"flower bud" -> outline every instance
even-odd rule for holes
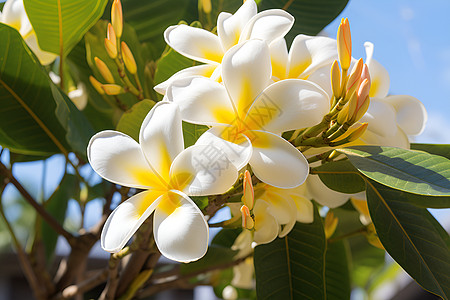
[[[116,84],[104,84],[103,83],[102,88],[107,95],[116,95],[124,93],[124,91],[123,87]]]
[[[341,91],[341,85],[340,81],[341,77],[340,70],[338,65],[337,60],[335,60],[332,65],[331,70],[331,81],[332,89],[333,93],[337,100],[338,99],[339,99]]]
[[[94,88],[95,88],[98,93],[102,95],[105,94],[104,90],[102,88],[102,84],[96,79],[92,76],[89,76],[90,83],[91,83]]]
[[[212,8],[211,4],[211,0],[201,0],[201,2],[202,10],[207,14],[211,13]]]
[[[345,105],[343,109],[338,113],[337,119],[337,123],[341,125],[345,123],[348,117],[349,105]]]
[[[110,58],[115,59],[117,56],[117,49],[111,41],[106,38],[105,38],[104,42],[105,46],[105,48]]]
[[[347,138],[348,143],[349,142],[352,142],[356,140],[362,136],[365,132],[368,126],[368,123],[366,122],[364,123],[352,132],[351,132]]]
[[[114,83],[114,78],[112,74],[106,64],[101,60],[97,57],[95,57],[94,60],[97,68],[101,74],[104,79],[109,83]]]
[[[121,1],[119,0],[114,0],[111,10],[111,22],[117,37],[119,38],[122,36],[123,24],[123,17]]]
[[[338,218],[334,216],[334,213],[332,212],[328,212],[325,218],[324,225],[325,235],[328,240],[334,233],[337,227],[338,222]]]
[[[242,217],[242,227],[249,230],[253,228],[254,226],[254,222],[252,217],[251,217],[249,208],[245,205],[242,205],[241,209],[240,209]]]
[[[254,201],[254,191],[251,177],[250,173],[247,169],[244,173],[243,190],[243,194],[242,199],[243,203],[247,206],[249,210],[253,209]]]
[[[337,37],[337,41],[338,55],[342,70],[348,70],[351,62],[351,51],[352,53],[351,37],[349,23],[347,18],[342,19],[338,29]]]
[[[346,88],[346,92],[347,96],[351,96],[354,91],[358,88],[361,81],[361,76],[363,68],[363,61],[361,57],[354,66],[347,82]]]
[[[362,82],[359,87],[357,92],[354,92],[350,98],[348,120],[352,124],[360,119],[366,112],[369,106],[370,102],[369,94],[370,88],[369,79],[365,78]]]
[[[371,85],[371,79],[369,71],[367,64],[364,64],[361,74],[361,81],[364,81],[364,79],[368,79],[369,85],[370,87]]]
[[[121,45],[122,53],[123,60],[128,71],[132,74],[136,74],[137,70],[137,66],[133,55],[131,51],[125,42],[122,41]]]

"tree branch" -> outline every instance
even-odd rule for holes
[[[75,237],[63,228],[61,224],[40,205],[28,192],[16,179],[10,170],[0,161],[0,171],[16,188],[22,195],[25,199],[36,211],[57,233],[65,238],[70,245],[73,245],[75,242]]]

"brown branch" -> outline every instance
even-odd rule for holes
[[[36,211],[57,233],[65,238],[70,245],[74,244],[75,240],[75,237],[63,228],[61,224],[51,215],[46,211],[44,207],[37,202],[28,192],[16,179],[10,170],[0,161],[0,171],[16,188],[20,192],[24,198]]]
[[[46,292],[44,287],[39,283],[38,278],[34,272],[31,264],[30,259],[26,253],[23,250],[22,246],[18,240],[11,226],[4,213],[2,203],[2,195],[6,184],[1,187],[0,196],[0,214],[6,225],[7,229],[9,232],[15,248],[16,250],[18,259],[25,276],[30,285],[34,295],[38,299],[46,299]]]
[[[186,286],[186,284],[189,284],[188,280],[199,275],[218,270],[226,269],[239,264],[243,262],[249,257],[250,257],[254,254],[250,252],[250,254],[241,258],[237,259],[233,261],[210,267],[184,275],[182,275],[175,279],[171,281],[161,283],[152,285],[136,294],[138,298],[143,298],[148,297],[162,291],[169,289],[177,288],[181,288]]]
[[[75,285],[71,285],[67,287],[60,293],[53,297],[52,299],[55,300],[69,299],[74,297],[79,294],[86,292],[97,286],[106,280],[108,275],[109,270],[106,267],[105,269],[97,271],[94,275],[87,279]]]

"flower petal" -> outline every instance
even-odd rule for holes
[[[95,172],[105,179],[114,183],[130,187],[141,188],[155,187],[161,184],[149,166],[142,152],[140,145],[130,137],[122,133],[116,131],[106,130],[98,133],[91,138],[87,150],[88,159]]]
[[[173,75],[167,80],[160,83],[154,87],[155,91],[163,95],[165,95],[168,87],[171,83],[178,79],[187,77],[192,76],[199,76],[210,77],[218,66],[214,64],[202,64],[204,65],[193,66],[179,71]]]
[[[117,252],[121,250],[146,219],[148,218],[162,200],[161,191],[144,191],[130,198],[118,206],[109,216],[103,228],[101,236],[101,246],[105,251],[112,252]]]
[[[184,148],[181,118],[179,109],[176,104],[168,102],[159,102],[153,107],[144,120],[141,127],[139,139],[144,154],[151,167],[161,176],[168,181],[170,167],[174,159]]]
[[[304,196],[295,195],[297,196],[292,196],[293,201],[294,200],[296,207],[297,214],[296,215],[296,221],[303,223],[312,223],[314,220],[314,207],[311,201]]]
[[[284,10],[278,9],[270,9],[261,12],[254,16],[246,25],[241,34],[239,42],[252,39],[260,39],[267,42],[269,44],[276,39],[284,37],[289,31],[292,27],[294,23],[294,17],[290,14]]]
[[[296,220],[296,209],[291,199],[273,191],[269,188],[267,188],[265,193],[259,198],[265,201],[269,204],[268,210],[275,218],[279,224],[285,224],[289,223],[292,219]]]
[[[184,150],[175,158],[170,171],[170,176],[173,183],[173,187],[189,195],[196,196],[219,194],[225,193],[234,183],[238,177],[238,173],[236,168],[228,159],[222,150],[212,145],[194,145]]]
[[[308,190],[309,196],[318,203],[322,205],[326,206],[330,208],[334,208],[342,205],[347,202],[351,195],[338,192],[330,189],[320,180],[319,176],[315,175],[311,175],[307,177],[306,183]]]
[[[371,84],[369,96],[371,97],[384,98],[388,95],[390,83],[389,73],[387,71],[382,65],[373,58],[374,45],[369,42],[365,42],[364,44],[366,51],[366,64],[369,70],[371,80]]]
[[[269,132],[280,133],[285,131],[308,127],[319,123],[323,117],[329,110],[329,99],[327,94],[317,85],[309,81],[298,79],[285,79],[272,84],[264,90],[258,98],[254,102],[249,111],[245,119],[245,123],[251,128],[258,129],[262,129]]]
[[[330,64],[315,70],[312,74],[308,76],[308,81],[310,81],[316,84],[322,88],[327,94],[329,99],[330,99],[333,94],[331,84],[331,64]]]
[[[23,0],[13,1],[10,0],[5,2],[0,19],[0,22],[8,25],[18,30],[21,35],[24,36],[28,35],[33,29],[25,10]]]
[[[425,127],[427,119],[427,113],[425,108],[421,101],[414,97],[405,95],[396,95],[394,96],[389,96],[384,99],[385,101],[393,106],[397,113],[396,118],[397,123],[403,130],[407,135],[418,135],[422,133]]]
[[[264,41],[258,40],[251,40],[235,46],[228,51],[224,56],[222,64],[222,74],[223,82],[237,110],[238,114],[243,118],[250,106],[256,98],[269,83],[271,76],[270,53],[267,45]]]
[[[368,122],[368,127],[367,129],[379,135],[388,137],[389,136],[393,136],[396,132],[397,128],[396,117],[396,113],[392,105],[380,99],[371,98],[369,107],[367,111],[360,120],[361,123]]]
[[[191,27],[183,24],[168,27],[164,33],[165,42],[176,51],[189,58],[198,61],[206,63],[220,63],[224,53],[218,37],[212,33],[206,30],[194,27]]]
[[[297,35],[292,44],[289,54],[288,78],[299,78],[304,79],[314,71],[326,65],[331,65],[334,60],[337,59],[337,49],[336,40],[327,37],[317,36]]]
[[[277,80],[285,79],[287,74],[288,52],[285,38],[281,38],[272,42],[269,46],[272,68],[272,76]]]
[[[211,79],[202,77],[189,77],[180,79],[175,81],[168,87],[166,96],[168,100],[178,104],[181,112],[182,119],[188,122],[206,125],[231,124],[236,118],[231,101],[224,86],[217,82]]]
[[[273,186],[283,188],[293,188],[303,183],[307,178],[309,171],[309,166],[307,161],[301,152],[288,142],[279,136],[269,132],[259,131],[250,131],[256,136],[252,141],[253,153],[249,162],[255,175],[262,181]]]
[[[278,235],[279,230],[279,226],[274,216],[269,213],[268,210],[269,204],[263,200],[258,200],[255,204],[253,212],[255,217],[255,224],[254,241],[259,244],[263,244],[272,242]]]
[[[250,19],[257,14],[257,8],[256,4],[254,0],[244,1],[243,5],[233,14],[225,12],[221,12],[218,17],[217,24],[217,32],[224,51],[228,50],[230,48],[238,43],[242,30]]]
[[[248,137],[241,134],[235,138],[236,143],[231,139],[227,138],[230,127],[219,126],[215,126],[210,129],[201,135],[197,141],[195,145],[212,145],[220,149],[225,153],[227,157],[236,168],[238,170],[242,169],[249,161],[252,154],[252,146],[250,141]]]
[[[183,193],[176,191],[171,191],[165,195],[155,212],[154,219],[154,236],[156,244],[160,252],[167,258],[180,262],[188,262],[197,260],[204,256],[208,248],[209,230],[208,225],[202,213],[192,200]]]
[[[355,140],[355,145],[375,145],[380,146],[397,147],[405,149],[410,149],[410,144],[407,136],[400,127],[397,127],[392,130],[393,132],[391,135],[387,136],[380,135],[372,131],[368,130],[356,141]]]

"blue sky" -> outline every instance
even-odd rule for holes
[[[361,57],[365,58],[363,43],[369,41],[375,44],[374,58],[382,64],[389,72],[391,83],[390,94],[405,94],[413,96],[422,101],[427,109],[429,116],[427,128],[422,135],[417,138],[417,142],[438,143],[450,144],[449,120],[447,116],[450,110],[450,20],[447,15],[450,10],[450,1],[444,0],[427,1],[407,0],[390,1],[386,0],[369,1],[365,0],[350,0],[347,6],[337,19],[330,24],[325,30],[331,37],[335,37],[341,17],[345,17],[349,19],[352,34],[353,50],[353,56],[357,58]]]

